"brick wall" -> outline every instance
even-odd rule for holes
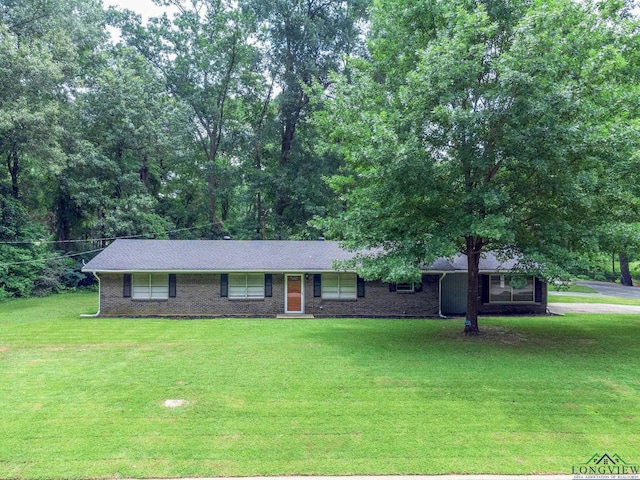
[[[123,297],[123,274],[100,274],[101,316],[175,316],[272,317],[284,313],[285,279],[284,274],[272,274],[272,297],[255,300],[245,300],[231,299],[220,296],[220,274],[176,274],[176,297],[160,300],[139,300]],[[423,275],[422,292],[408,293],[389,292],[389,284],[381,282],[366,282],[365,287],[365,297],[352,300],[328,300],[313,296],[313,274],[305,275],[304,287],[305,313],[320,317],[436,317],[438,313],[438,275]]]
[[[483,286],[481,282],[479,292],[479,297],[480,301],[479,306],[479,313],[483,315],[539,315],[546,314],[547,310],[547,291],[548,287],[546,283],[542,282],[538,282],[536,288],[540,288],[539,299],[540,301],[536,303],[518,304],[517,303],[511,304],[494,304],[481,301],[483,294],[482,292]]]
[[[481,275],[478,293],[478,313],[482,315],[543,315],[547,313],[547,284],[537,279],[535,283],[536,293],[535,291],[536,303],[489,303],[488,283],[487,279],[488,275]]]
[[[312,277],[306,281],[306,313],[319,317],[437,317],[439,309],[438,275],[423,275],[422,292],[409,293],[389,292],[389,283],[377,282],[365,282],[365,296],[354,300],[329,300],[318,297],[313,297]]]

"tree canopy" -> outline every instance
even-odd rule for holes
[[[470,258],[469,311],[471,330],[476,330],[477,261],[484,251],[522,255],[522,266],[550,278],[563,267],[570,270],[577,254],[616,255],[622,265],[640,254],[638,243],[638,88],[638,25],[629,1],[440,0],[155,0],[158,5],[173,6],[170,13],[144,21],[135,12],[108,8],[96,0],[0,0],[0,217],[4,218],[0,234],[0,298],[50,291],[91,281],[78,274],[80,263],[117,237],[291,239],[326,237],[343,240],[351,249],[382,248],[386,255],[361,259],[361,274],[390,281],[411,281],[432,258],[464,253]]]
[[[467,332],[478,332],[477,311],[479,260],[485,251],[521,256],[521,267],[552,278],[553,266],[561,266],[571,252],[596,246],[595,228],[608,223],[615,203],[603,201],[602,193],[622,186],[616,183],[623,163],[638,150],[638,124],[626,112],[637,111],[637,79],[637,24],[610,4],[594,4],[566,0],[551,2],[493,0],[437,2],[428,1],[380,0],[374,5],[370,60],[353,61],[350,76],[340,78],[326,121],[329,135],[347,161],[346,167],[330,181],[347,206],[340,216],[323,222],[329,232],[342,237],[354,249],[381,247],[386,253],[362,260],[362,274],[393,280],[415,280],[421,266],[437,257],[463,253],[468,259]],[[613,137],[624,144],[623,151],[611,149]],[[418,48],[404,51],[405,43]]]

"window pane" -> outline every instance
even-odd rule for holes
[[[507,279],[504,275],[492,275],[490,278],[490,302],[511,302],[511,288]]]
[[[248,298],[264,298],[264,274],[247,274],[247,294],[246,294]]]
[[[246,274],[228,274],[228,296],[231,298],[246,298]]]
[[[132,294],[132,298],[141,299],[146,299],[151,298],[151,291],[149,281],[149,274],[133,274],[132,285],[133,283]]]
[[[519,289],[513,288],[513,302],[534,302],[535,285],[533,277],[527,277],[525,286]]]
[[[339,273],[340,292],[339,294],[341,299],[353,299],[357,298],[357,294],[356,275],[349,273],[344,273],[340,274]]]
[[[322,275],[322,297],[328,299],[339,299],[339,277],[338,273],[326,273]]]
[[[396,286],[396,292],[399,292],[410,293],[415,291],[413,283],[398,283]]]
[[[168,274],[158,273],[151,274],[150,283],[151,281],[150,289],[151,293],[150,298],[159,299],[164,299],[168,298]]]

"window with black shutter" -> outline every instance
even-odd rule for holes
[[[313,287],[314,297],[321,297],[322,295],[322,289],[321,274],[314,274],[313,283]]]
[[[176,297],[176,274],[169,274],[168,280],[169,282],[169,290],[168,295],[171,299]]]
[[[228,297],[228,274],[221,274],[220,283],[220,296],[223,297]]]
[[[123,297],[128,298],[132,297],[131,296],[132,284],[132,275],[130,274],[124,274],[123,277]]]
[[[264,279],[265,291],[264,296],[267,297],[272,297],[272,274],[265,274]]]
[[[536,277],[535,280],[535,302],[538,303],[542,303],[542,295],[543,283],[540,279]]]

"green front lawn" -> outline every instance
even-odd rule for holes
[[[3,433],[0,437],[0,478],[97,478],[308,474],[571,473],[571,466],[586,462],[595,453],[619,454],[627,463],[640,463],[640,376],[640,317],[635,315],[569,315],[562,317],[481,319],[482,338],[463,337],[461,320],[191,320],[79,318],[79,314],[96,310],[96,294],[75,294],[0,303],[0,415]],[[167,399],[186,400],[186,405],[171,409],[163,405]]]
[[[559,285],[549,284],[549,290],[552,292],[565,292],[584,293],[588,293],[597,294],[598,291],[590,287],[583,285],[569,284],[571,285]]]

